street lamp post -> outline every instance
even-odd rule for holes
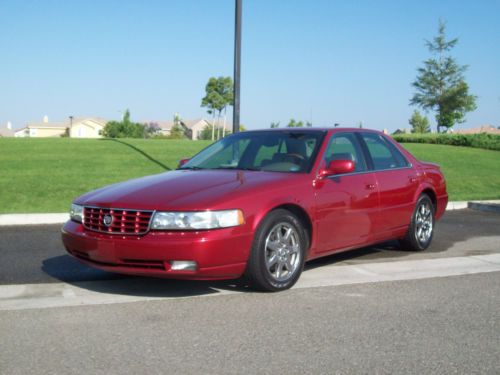
[[[240,124],[240,91],[241,47],[241,32],[242,0],[235,0],[235,36],[234,59],[234,96],[233,119],[233,133],[239,132]]]

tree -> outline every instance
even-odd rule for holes
[[[186,138],[185,130],[181,122],[180,116],[176,113],[174,116],[173,125],[168,136],[169,139],[181,139]]]
[[[212,126],[208,125],[206,125],[199,134],[198,137],[199,140],[211,140],[212,138],[213,130]]]
[[[270,127],[271,128],[278,128],[280,124],[280,122],[271,122]]]
[[[143,138],[146,136],[145,131],[145,124],[135,123],[130,121],[130,112],[127,108],[123,117],[123,121],[111,121],[106,124],[103,130],[103,136],[110,138]]]
[[[415,110],[412,115],[412,116],[409,120],[409,124],[410,124],[412,128],[411,132],[414,133],[426,133],[430,132],[430,128],[429,121],[426,117],[421,115],[421,113],[417,110]]]
[[[150,122],[148,123],[143,124],[144,128],[144,133],[146,138],[149,138],[157,136],[161,129],[157,122]]]
[[[205,89],[206,95],[202,99],[201,107],[207,107],[207,112],[213,116],[212,127],[212,135],[211,139],[214,140],[217,134],[217,139],[220,139],[220,119],[222,111],[224,111],[224,126],[222,132],[223,137],[225,134],[225,128],[227,109],[227,105],[233,105],[234,98],[233,89],[233,82],[231,77],[211,77],[206,85]],[[215,131],[215,116],[217,113],[217,133]]]
[[[410,105],[415,105],[427,111],[436,111],[437,130],[440,132],[441,128],[450,129],[456,122],[460,123],[465,121],[465,114],[476,109],[476,96],[469,94],[469,89],[464,77],[467,66],[462,66],[458,65],[455,59],[447,54],[457,43],[459,39],[446,40],[445,29],[445,25],[441,20],[439,23],[438,35],[431,41],[426,41],[426,46],[434,57],[430,58],[423,62],[424,66],[419,68],[415,82],[411,85],[417,90],[410,101]]]
[[[304,125],[303,121],[296,121],[296,120],[292,118],[287,125],[287,127],[304,127]]]
[[[186,138],[184,129],[183,129],[182,125],[178,124],[174,124],[171,129],[168,138],[171,139],[182,139]]]

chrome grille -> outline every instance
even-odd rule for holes
[[[93,207],[84,207],[84,220],[83,224],[85,228],[94,231],[114,234],[137,235],[148,233],[150,221],[152,217],[153,211],[131,210]]]

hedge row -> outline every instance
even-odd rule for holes
[[[393,137],[397,142],[404,143],[419,143],[438,144],[479,148],[500,151],[500,135],[496,135],[484,133],[478,134],[443,134],[427,133],[425,134],[401,134],[393,135]]]

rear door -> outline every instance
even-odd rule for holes
[[[365,242],[371,235],[378,210],[378,191],[374,174],[368,167],[363,151],[358,139],[353,132],[333,133],[323,156],[324,166],[333,160],[350,160],[354,161],[356,168],[354,173],[332,176],[318,181],[316,185],[316,193],[317,242],[316,246],[318,253],[325,252],[354,246]]]
[[[364,146],[369,166],[374,171],[379,191],[380,211],[374,229],[378,237],[383,238],[396,231],[401,230],[410,223],[410,220],[413,209],[413,200],[419,185],[419,177],[411,165],[397,148],[380,134],[368,132],[359,132],[358,135]]]

